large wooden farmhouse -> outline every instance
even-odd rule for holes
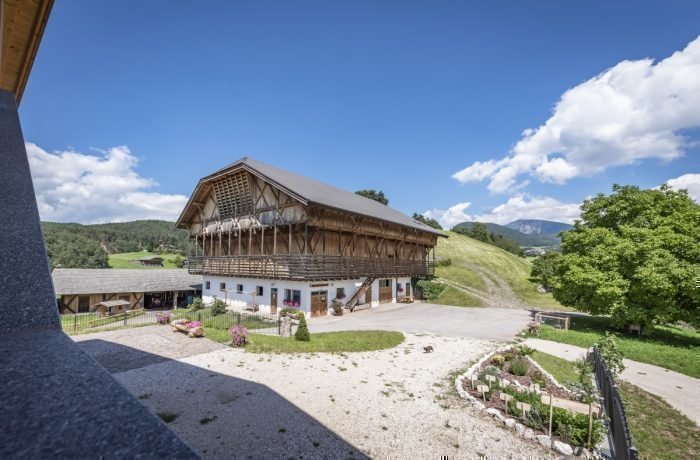
[[[434,269],[434,246],[442,233],[380,203],[249,158],[242,159],[200,180],[177,222],[177,227],[189,230],[194,249],[190,255],[188,268],[191,274],[203,274],[203,296],[205,300],[218,297],[237,307],[255,303],[262,311],[276,312],[278,308],[296,307],[314,316],[327,314],[331,300],[337,298],[351,308],[358,304],[375,305],[411,295],[411,279],[431,276]]]

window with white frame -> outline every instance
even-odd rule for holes
[[[211,287],[211,285],[210,281],[206,281],[205,284],[205,289],[209,290]]]
[[[240,294],[243,293],[244,288],[242,284],[237,284],[236,287],[236,292]]]
[[[226,283],[222,282],[221,281],[219,289],[222,291],[224,291],[226,288]]]
[[[263,287],[264,286],[257,286],[256,289],[256,295],[258,296],[262,296],[264,292]]]

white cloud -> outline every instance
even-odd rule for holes
[[[471,204],[470,202],[464,202],[462,203],[458,203],[446,210],[436,209],[429,210],[423,213],[426,217],[438,220],[442,227],[447,229],[451,228],[459,223],[473,220],[465,211]]]
[[[527,129],[508,155],[502,159],[477,162],[452,175],[459,182],[490,180],[489,190],[500,193],[512,191],[521,175],[530,175],[543,182],[564,183],[573,177],[590,176],[611,167],[633,164],[645,159],[669,161],[682,156],[689,141],[681,134],[682,130],[700,126],[700,36],[684,49],[657,63],[650,59],[623,61],[591,79],[565,92],[556,105],[552,116],[537,129]]]
[[[696,202],[700,203],[700,174],[694,173],[696,174],[686,174],[673,179],[668,180],[666,183],[671,187],[677,189],[687,189],[690,196]]]
[[[444,228],[449,229],[461,222],[472,221],[506,224],[518,219],[540,219],[571,223],[580,216],[580,204],[574,203],[565,203],[550,197],[532,197],[525,194],[519,194],[510,198],[504,203],[485,213],[473,216],[465,213],[466,209],[472,204],[468,202],[459,203],[445,210],[433,209],[425,212],[424,216],[437,219]]]
[[[507,202],[497,206],[487,213],[482,214],[475,216],[474,220],[481,222],[488,222],[500,224],[506,224],[518,219],[540,219],[571,223],[580,216],[580,204],[574,203],[565,203],[551,197],[532,197],[525,194],[519,194],[509,198]]]
[[[26,143],[27,151],[40,213],[42,220],[67,222],[96,223],[125,221],[141,219],[156,219],[175,220],[187,202],[187,197],[183,195],[170,195],[146,191],[158,185],[153,179],[141,177],[135,170],[138,160],[126,146],[113,147],[105,151],[99,151],[95,154],[85,154],[73,151],[62,151],[50,153],[33,143]]]

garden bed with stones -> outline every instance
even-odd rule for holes
[[[507,346],[485,355],[455,380],[456,389],[461,397],[471,402],[473,408],[481,411],[525,439],[534,441],[563,455],[578,455],[585,458],[590,456],[589,451],[580,446],[587,441],[588,427],[588,415],[568,411],[560,407],[553,407],[553,425],[552,436],[548,436],[549,426],[549,406],[546,402],[550,394],[559,406],[571,404],[580,413],[582,408],[588,407],[578,401],[579,395],[560,384],[554,377],[528,356],[530,349],[518,347]],[[594,420],[593,445],[604,434],[602,422]]]

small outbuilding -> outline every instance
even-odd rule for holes
[[[58,305],[60,314],[96,312],[103,310],[113,313],[142,308],[164,309],[187,305],[193,297],[201,295],[202,283],[202,275],[190,275],[186,269],[143,270],[133,269],[72,269],[56,268],[52,274],[54,289],[59,298]]]
[[[140,258],[139,261],[142,265],[150,267],[163,267],[164,260],[162,257],[156,256],[145,256],[147,257]]]
[[[114,312],[122,311],[130,306],[130,302],[125,300],[107,300],[109,301],[104,301],[97,304],[95,310],[102,316],[106,316],[116,313]]]

